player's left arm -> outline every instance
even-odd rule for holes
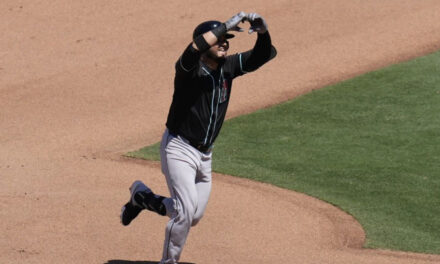
[[[268,29],[266,21],[259,15],[255,13],[248,13],[246,19],[250,22],[251,26],[248,33],[258,32],[257,40],[252,50],[245,52],[239,54],[240,70],[244,73],[253,71],[257,69],[267,62],[272,59],[276,56],[277,52],[275,48],[272,44],[271,38]]]

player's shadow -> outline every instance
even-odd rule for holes
[[[107,262],[103,264],[159,264],[159,262],[157,261],[138,261],[120,260],[110,260]],[[194,264],[196,263],[180,262],[178,263],[183,264]]]

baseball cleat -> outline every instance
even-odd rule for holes
[[[137,217],[137,216],[142,210],[142,208],[132,205],[132,203],[131,202],[127,202],[122,208],[120,217],[121,219],[121,223],[125,226],[129,225],[133,219]]]
[[[122,208],[121,211],[120,220],[121,218],[121,223],[125,226],[129,225],[133,219],[137,217],[144,207],[136,202],[134,198],[135,194],[139,192],[144,192],[149,193],[152,191],[140,181],[135,181],[131,186],[129,189],[131,194],[130,199]]]

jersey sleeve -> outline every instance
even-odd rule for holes
[[[231,56],[229,60],[229,65],[235,77],[254,71],[275,57],[277,53],[276,49],[272,45],[270,36],[268,32],[264,34],[258,34],[257,40],[253,49],[240,53]]]
[[[225,68],[225,72],[231,73],[230,74],[231,78],[234,78],[242,75],[246,73],[244,70],[243,70],[241,61],[242,57],[242,53],[238,53],[227,57],[224,68]]]
[[[192,74],[193,71],[196,67],[200,58],[201,54],[200,52],[193,47],[191,42],[187,47],[177,61],[175,65],[176,73],[178,75],[183,75]]]

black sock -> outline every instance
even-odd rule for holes
[[[166,215],[166,210],[165,206],[162,202],[165,197],[157,195],[151,192],[147,192],[149,193],[142,191],[138,192],[134,195],[134,200],[145,209],[155,212],[162,216]]]

